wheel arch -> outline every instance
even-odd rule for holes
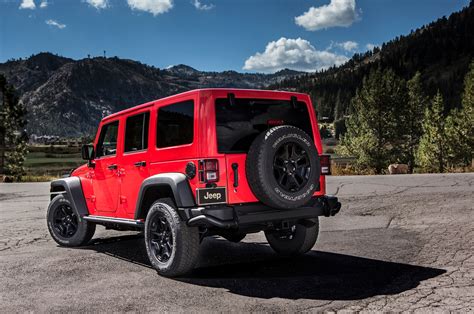
[[[70,177],[66,178],[62,178],[51,182],[50,191],[50,200],[53,200],[54,197],[60,194],[64,194],[65,198],[69,200],[73,209],[78,215],[82,220],[82,217],[89,214],[86,202],[81,185],[80,178],[76,177]]]
[[[143,181],[139,191],[135,212],[135,219],[145,219],[151,204],[158,199],[168,197],[172,198],[178,208],[192,207],[196,205],[195,200],[190,187],[186,176],[181,173],[162,173],[149,177]]]

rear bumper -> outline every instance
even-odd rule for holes
[[[341,205],[336,196],[324,196],[322,197],[313,198],[311,202],[307,206],[295,209],[282,210],[269,207],[258,203],[234,206],[225,205],[208,207],[202,207],[189,209],[185,209],[185,215],[189,226],[203,226],[229,229],[230,228],[238,228],[257,225],[266,225],[283,222],[315,218],[321,216],[333,216],[340,211]]]

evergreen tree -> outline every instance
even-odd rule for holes
[[[448,139],[446,133],[445,117],[443,116],[444,104],[441,93],[438,90],[438,92],[432,101],[431,108],[426,108],[425,111],[422,126],[423,132],[417,152],[417,164],[427,171],[434,172],[444,172],[447,166],[448,154],[447,148],[448,144]]]
[[[400,144],[402,152],[402,161],[407,163],[409,168],[409,173],[412,173],[415,166],[415,157],[416,153],[422,133],[422,122],[425,108],[426,108],[428,100],[424,94],[421,82],[421,76],[418,71],[407,83],[408,96],[406,108],[400,112],[401,116],[401,124],[399,129],[402,133],[403,140]]]
[[[449,155],[451,164],[455,166],[467,166],[472,163],[474,147],[474,59],[470,65],[470,71],[466,74],[464,82],[464,90],[462,98],[462,108],[453,110],[452,115],[447,120],[447,133],[449,145]]]
[[[25,114],[26,116],[26,110],[22,104],[20,103],[13,87],[8,85],[4,77],[0,75],[0,91],[2,95],[2,105],[0,109],[0,112],[2,116],[1,120],[0,133],[1,138],[0,142],[4,159],[4,170],[5,174],[13,177],[14,179],[19,180],[24,173],[24,163],[27,152],[27,137],[24,129],[26,125]]]
[[[6,147],[5,142],[5,113],[6,115],[4,108],[5,96],[4,92],[6,84],[6,80],[4,76],[0,74],[0,130],[0,174],[4,174],[5,152]]]
[[[346,122],[345,118],[341,118],[343,119],[336,120],[334,121],[333,126],[333,127],[335,131],[335,138],[339,140],[346,132]]]
[[[338,90],[335,102],[334,111],[334,120],[339,120],[337,119],[343,118],[344,114],[344,109],[343,104],[341,98],[341,90]]]
[[[363,80],[362,88],[357,91],[356,95],[351,102],[351,114],[347,121],[347,131],[342,140],[342,145],[339,151],[343,154],[356,156],[358,166],[373,168],[378,175],[387,167],[389,163],[397,158],[397,152],[395,143],[400,142],[400,132],[398,131],[399,117],[399,113],[404,107],[406,96],[405,81],[396,76],[392,70],[388,70],[382,71],[378,69],[370,73],[368,77]]]

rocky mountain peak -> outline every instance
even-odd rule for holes
[[[182,64],[178,64],[180,65],[177,65],[166,68],[166,71],[177,74],[184,75],[195,75],[200,73],[201,72],[197,70],[192,67]]]

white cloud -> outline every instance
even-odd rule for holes
[[[43,0],[40,4],[40,8],[45,8],[49,5],[48,4],[47,0]]]
[[[345,42],[335,43],[335,47],[336,46],[346,51],[350,52],[358,49],[359,45],[357,42],[351,41],[347,41]]]
[[[32,10],[36,8],[36,6],[33,0],[22,0],[21,5],[20,3],[19,9],[30,9]]]
[[[331,0],[329,4],[318,7],[310,7],[310,9],[302,15],[295,17],[295,23],[298,25],[303,27],[308,30],[313,31],[334,27],[348,27],[360,17],[356,9],[356,5],[355,0]]]
[[[67,25],[63,24],[51,19],[47,20],[44,22],[48,25],[56,27],[60,29],[64,29],[66,26]]]
[[[215,7],[214,4],[204,4],[202,3],[198,0],[193,0],[192,3],[195,7],[196,9],[201,10],[210,10],[214,8]]]
[[[129,7],[133,10],[143,11],[148,12],[156,16],[160,14],[165,13],[170,10],[173,6],[173,0],[127,0]]]
[[[85,0],[89,5],[99,10],[100,9],[104,9],[108,7],[109,5],[108,0]]]
[[[366,44],[367,51],[368,50],[373,50],[376,46],[377,48],[377,45],[370,43]]]
[[[348,60],[347,56],[340,55],[327,51],[319,51],[308,41],[300,38],[294,39],[288,39],[283,37],[276,41],[269,42],[266,47],[263,53],[258,52],[246,60],[243,69],[248,70],[252,70],[266,72],[274,72],[286,68],[303,71],[314,71],[329,68],[330,66],[342,64]]]

